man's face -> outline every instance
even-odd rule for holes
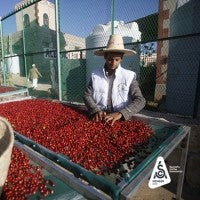
[[[107,53],[104,57],[106,61],[106,66],[108,70],[115,70],[119,65],[122,59],[123,55],[120,53]]]

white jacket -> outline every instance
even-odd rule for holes
[[[113,83],[112,94],[112,104],[114,111],[118,111],[124,108],[128,105],[130,100],[129,97],[129,89],[131,82],[132,84],[133,79],[136,79],[136,75],[135,72],[122,68],[120,64],[115,72],[115,78]],[[106,77],[104,66],[103,68],[99,68],[95,70],[92,74],[92,84],[94,92],[93,94],[93,98],[98,107],[102,110],[106,110],[107,108],[107,104],[108,90],[109,88],[107,76]]]

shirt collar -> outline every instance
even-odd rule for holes
[[[121,64],[119,64],[113,75],[117,76],[120,72],[121,70]],[[104,64],[103,71],[105,76],[108,77],[108,74],[105,68],[105,66]]]

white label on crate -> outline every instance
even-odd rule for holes
[[[150,181],[149,179],[149,184],[148,184],[151,189],[153,189],[167,184],[171,182],[171,178],[170,177],[164,160],[163,157],[158,157],[152,173],[151,176]]]

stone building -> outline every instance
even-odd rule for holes
[[[10,54],[19,55],[25,53],[26,62],[24,60],[24,56],[19,56],[19,61],[20,75],[25,76],[28,72],[28,71],[33,62],[37,65],[42,74],[45,74],[42,79],[42,82],[50,83],[51,77],[50,71],[53,65],[56,69],[57,63],[56,58],[57,56],[56,29],[55,6],[56,5],[46,0],[42,0],[26,8],[21,11],[16,13],[16,32],[11,35],[5,36],[6,44],[5,42],[6,55],[12,55]],[[85,39],[83,38],[72,35],[65,33],[60,33],[60,47],[62,52],[61,56],[67,59],[79,59],[84,57],[80,52],[68,52],[66,51],[84,49],[85,47]],[[22,6],[29,2],[28,0],[24,0],[15,5],[15,10]],[[27,67],[25,70],[25,62]],[[12,43],[8,42],[12,40]],[[9,50],[12,49],[12,52]]]
[[[27,28],[25,27],[31,26],[31,22],[35,22],[36,25],[48,27],[50,29],[55,31],[56,30],[55,15],[55,5],[52,3],[46,0],[42,0],[35,4],[34,4],[23,10],[24,27]],[[23,28],[22,16],[22,12],[18,12],[17,14],[16,12],[16,21],[17,31],[21,31]],[[15,9],[28,2],[30,1],[28,0],[22,0],[22,1],[17,4],[16,3]]]
[[[47,0],[43,0],[23,10],[23,17],[21,12],[16,13],[16,21],[17,31],[22,31],[23,27],[22,20],[22,16],[23,18],[24,27],[25,29],[37,26],[48,29],[51,31],[56,31],[56,27],[55,8],[55,4],[50,2]],[[85,47],[85,39],[83,38],[68,34],[69,33],[63,33],[62,36],[64,40],[65,44],[62,48],[62,50],[67,50],[65,51],[80,49],[84,49]],[[28,2],[28,0],[24,0],[14,6],[16,9],[20,6],[27,2]],[[52,47],[52,44],[48,44],[47,46]]]

